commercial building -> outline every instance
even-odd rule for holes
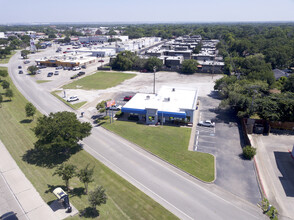
[[[163,86],[157,94],[137,93],[121,110],[123,113],[131,115],[136,115],[139,119],[147,124],[168,123],[178,122],[193,123],[194,110],[196,110],[198,94],[198,89],[179,88],[173,87]]]
[[[38,64],[36,65],[41,65],[49,67],[58,67],[56,66],[71,67],[85,65],[94,64],[92,63],[98,62],[98,58],[90,56],[89,55],[91,54],[83,54],[73,53],[71,54],[70,54],[59,56],[50,57],[50,58],[45,57],[40,59],[36,59],[35,62]]]

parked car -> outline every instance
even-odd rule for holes
[[[198,125],[208,127],[215,127],[215,123],[213,122],[210,121],[212,120],[208,120],[204,121],[200,121],[198,124]]]
[[[86,65],[82,65],[81,68],[86,69]]]
[[[57,65],[56,70],[64,68],[62,66],[58,66]]]
[[[72,96],[68,98],[67,101],[68,102],[78,101],[80,99],[76,96]]]
[[[55,75],[59,75],[59,71],[55,71],[54,74]]]
[[[85,75],[85,72],[81,71],[76,75],[80,76]]]
[[[73,67],[72,71],[73,69],[73,71],[80,70],[82,68],[78,66],[74,66],[76,67]]]
[[[41,70],[37,70],[36,73],[39,74],[41,73]]]
[[[22,63],[27,64],[31,62],[28,60],[26,60]]]
[[[19,70],[19,74],[23,74],[23,71],[21,70]]]
[[[123,100],[125,101],[129,101],[133,96],[125,96]]]
[[[22,69],[22,66],[18,66],[18,69]]]
[[[118,105],[112,105],[114,106],[106,107],[106,110],[115,110],[116,111],[121,110],[122,106],[120,105],[116,106]]]
[[[47,77],[52,77],[53,76],[53,72],[49,72],[47,75]]]

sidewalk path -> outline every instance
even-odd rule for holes
[[[1,141],[0,142],[0,216],[8,212],[14,211],[17,215],[18,219],[25,220],[38,220],[42,219],[44,220],[48,219],[52,220],[57,219],[54,214],[51,208],[46,204],[30,182],[25,176],[22,172]]]

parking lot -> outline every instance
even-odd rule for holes
[[[255,173],[253,161],[245,160],[241,157],[242,151],[242,139],[240,139],[240,131],[239,133],[240,126],[238,120],[233,113],[226,111],[222,111],[217,108],[220,102],[217,96],[217,93],[213,92],[208,96],[199,96],[200,103],[199,120],[211,120],[215,123],[215,127],[209,127],[197,126],[195,149],[198,151],[213,154],[216,158],[216,177],[215,184],[228,191],[254,204],[255,204],[261,201],[261,195]]]

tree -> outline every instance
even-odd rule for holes
[[[4,89],[8,89],[10,87],[10,83],[5,80],[3,80],[2,85],[3,90]]]
[[[38,69],[38,67],[34,65],[28,67],[28,72],[29,70],[30,74],[35,75]]]
[[[192,59],[187,59],[189,60],[184,60],[182,64],[181,72],[183,73],[192,74],[196,72],[197,71],[197,67],[198,63],[196,60]]]
[[[77,169],[75,165],[69,164],[61,164],[61,165],[57,167],[57,168],[53,174],[54,175],[52,176],[57,175],[62,178],[65,182],[67,190],[69,190],[69,180],[75,176],[76,174],[76,169]]]
[[[160,70],[163,64],[161,60],[159,58],[155,57],[150,57],[149,59],[148,57],[145,67],[148,71],[153,72],[153,68],[156,67],[156,70]]]
[[[111,65],[113,69],[124,71],[133,69],[133,65],[136,59],[138,59],[138,58],[135,54],[130,51],[121,51],[112,62]]]
[[[102,101],[96,105],[96,109],[100,112],[98,113],[102,113],[105,112],[106,102],[107,101],[102,100],[104,101]]]
[[[93,209],[96,209],[96,206],[100,206],[102,204],[106,204],[107,198],[107,194],[106,196],[105,189],[104,190],[102,186],[101,186],[100,186],[96,188],[92,191],[90,191],[88,199],[90,204]]]
[[[49,117],[45,115],[42,117],[38,118],[37,126],[33,130],[38,139],[38,141],[34,144],[36,149],[49,152],[50,153],[68,155],[73,151],[75,151],[79,145],[77,142],[90,135],[91,129],[91,124],[87,122],[81,123],[77,118],[76,114],[72,112],[65,112],[50,113]]]
[[[13,96],[14,95],[12,90],[11,89],[7,89],[5,95],[6,97],[10,98],[10,101]]]
[[[77,175],[78,176],[80,181],[83,183],[84,183],[85,187],[85,194],[88,194],[88,185],[89,183],[94,181],[93,176],[94,171],[94,167],[91,169],[89,169],[89,164],[87,164],[87,166],[83,169],[81,169]]]
[[[69,36],[66,36],[63,40],[64,43],[70,43],[71,39],[70,40]]]
[[[7,77],[8,75],[8,74],[7,70],[0,70],[0,77],[2,77]],[[0,79],[1,82],[1,78]]]
[[[291,74],[286,81],[285,81],[283,90],[286,91],[294,92],[294,74]]]
[[[27,103],[25,107],[26,116],[29,117],[33,117],[33,119],[36,112],[36,109],[34,105],[31,103]]]
[[[22,50],[21,53],[21,57],[22,55],[23,59],[27,59],[27,55],[30,54],[30,51],[26,50]]]

